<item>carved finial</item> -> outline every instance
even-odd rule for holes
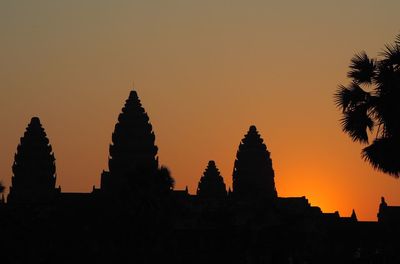
[[[39,117],[32,117],[31,120],[31,122],[29,123],[34,124],[39,124],[40,126],[40,121]]]
[[[257,129],[255,125],[251,125],[249,129],[249,131],[257,131]]]
[[[381,200],[381,206],[387,206],[387,204],[384,197],[382,195]]]
[[[357,221],[357,216],[354,209],[352,210],[351,219]]]

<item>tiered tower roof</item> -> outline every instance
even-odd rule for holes
[[[255,126],[251,126],[245,136],[240,143],[236,158],[234,165],[233,178],[233,193],[234,197],[239,198],[243,200],[248,199],[255,199],[265,201],[271,201],[277,197],[274,180],[274,171],[272,165],[272,161],[270,157],[270,153],[259,134]]]
[[[42,126],[38,117],[33,117],[30,122],[17,148],[17,153],[15,154],[14,161],[12,168],[13,171],[12,184],[9,195],[9,202],[30,202],[45,201],[54,195],[55,191],[56,173],[55,158],[48,138]]]
[[[119,115],[117,124],[115,125],[115,129],[112,135],[112,143],[109,149],[109,172],[103,173],[102,180],[102,189],[110,189],[119,188],[133,181],[132,177],[139,172],[142,173],[155,173],[158,168],[157,147],[155,144],[155,136],[147,114],[141,104],[136,91],[131,91],[129,97],[126,101],[125,105]]]
[[[210,199],[217,199],[225,197],[227,196],[226,187],[223,178],[220,173],[214,161],[212,160],[208,162],[208,165],[203,174],[199,182],[197,190],[197,194],[199,198]]]

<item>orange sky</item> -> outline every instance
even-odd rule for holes
[[[339,83],[347,84],[346,71],[353,53],[363,50],[374,56],[399,33],[398,13],[400,1],[359,1],[288,1],[280,3],[265,1],[154,1],[54,1],[0,1],[0,124],[0,179],[8,186],[12,175],[11,166],[17,145],[31,117],[40,117],[52,144],[57,160],[58,185],[65,191],[90,191],[93,185],[99,186],[101,170],[107,169],[108,147],[116,120],[134,80],[138,93],[154,127],[161,163],[168,166],[176,180],[176,188],[182,189],[187,185],[193,194],[208,160],[214,159],[229,187],[237,146],[251,124],[255,124],[272,154],[279,196],[306,196],[313,205],[318,205],[326,212],[338,211],[346,217],[354,207],[360,219],[375,220],[381,196],[385,196],[389,204],[400,204],[400,182],[374,170],[360,159],[361,145],[354,143],[341,131],[339,123],[340,113],[333,104],[333,94]]]

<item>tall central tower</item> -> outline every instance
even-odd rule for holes
[[[274,180],[274,171],[272,167],[272,161],[270,157],[270,153],[267,149],[255,126],[251,126],[249,130],[241,142],[238,149],[234,165],[233,176],[233,195],[237,200],[248,201],[255,201],[270,204],[277,196]]]
[[[109,172],[103,172],[101,180],[101,189],[106,191],[117,192],[132,187],[136,184],[142,184],[145,175],[154,175],[158,168],[157,147],[155,144],[155,136],[147,114],[141,104],[136,91],[131,91],[129,96],[120,114],[112,136],[112,143],[109,148]]]

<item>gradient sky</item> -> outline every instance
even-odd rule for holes
[[[339,211],[342,216],[349,216],[353,207],[361,220],[375,220],[381,196],[385,196],[389,204],[400,204],[400,181],[375,171],[360,158],[361,147],[342,132],[339,124],[340,112],[333,104],[333,94],[340,83],[347,84],[346,72],[352,55],[362,50],[374,56],[400,32],[399,19],[400,2],[368,0],[356,1],[235,1],[204,0],[200,1],[93,1],[53,1],[18,1],[0,0],[0,180],[9,187],[12,174],[11,167],[19,140],[32,116],[40,116],[55,152],[58,178],[57,183],[66,192],[89,192],[93,185],[99,186],[101,170],[107,169],[108,148],[116,120],[134,82],[139,95],[153,125],[159,150],[160,163],[169,167],[176,181],[176,189],[183,189],[187,184],[191,193],[195,193],[198,181],[209,160],[215,160],[227,184],[231,186],[232,168],[239,142],[252,124],[256,125],[272,155],[277,191],[280,196],[306,196],[312,205],[320,206],[324,212]]]

